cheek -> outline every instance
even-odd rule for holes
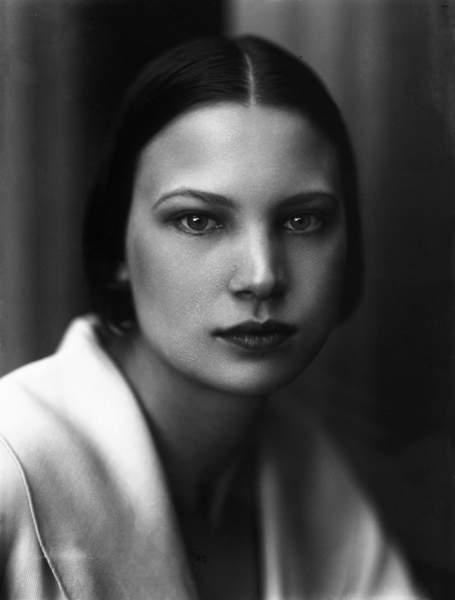
[[[345,272],[346,252],[345,236],[341,234],[328,245],[321,244],[320,248],[315,248],[312,252],[308,252],[299,259],[295,257],[293,266],[294,276],[294,284],[302,301],[305,312],[317,317],[323,318],[331,321],[336,321],[340,309]]]
[[[140,313],[151,315],[155,314],[165,318],[176,320],[190,315],[193,321],[202,318],[222,286],[221,282],[220,263],[207,253],[195,252],[186,244],[184,248],[175,243],[170,244],[168,239],[158,235],[152,237],[137,236],[129,243],[127,252],[130,276],[136,309]]]

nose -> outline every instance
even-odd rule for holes
[[[286,285],[283,250],[270,233],[266,231],[255,231],[247,233],[239,243],[239,250],[233,254],[236,267],[229,284],[230,290],[234,295],[241,297],[249,297],[260,300],[264,300],[282,295],[285,291]]]

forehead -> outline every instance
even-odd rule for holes
[[[290,194],[311,188],[332,191],[338,186],[338,178],[336,154],[332,146],[311,122],[296,112],[280,108],[228,103],[197,108],[175,119],[147,144],[140,155],[136,175],[136,187],[152,188],[158,192],[170,185],[201,186],[217,192],[242,197],[242,194]]]

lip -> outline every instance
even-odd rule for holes
[[[219,337],[230,343],[247,350],[254,352],[263,352],[273,350],[281,345],[293,335],[296,333],[296,328],[291,325],[277,321],[269,320],[262,322],[250,320],[225,329],[219,329],[215,331],[215,336]]]

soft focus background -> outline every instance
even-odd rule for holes
[[[114,111],[126,86],[145,61],[168,45],[197,35],[220,32],[260,34],[278,42],[302,57],[320,73],[344,112],[354,140],[361,178],[367,273],[364,302],[355,317],[339,330],[306,376],[294,386],[291,393],[326,408],[327,419],[378,506],[383,519],[407,555],[419,581],[434,599],[454,599],[453,567],[455,563],[453,421],[449,364],[453,331],[450,306],[451,218],[454,189],[455,115],[455,0],[191,0],[3,0],[0,6],[0,114],[1,132],[0,157],[0,369],[1,373],[53,351],[70,317],[88,310],[78,245],[85,200]]]

